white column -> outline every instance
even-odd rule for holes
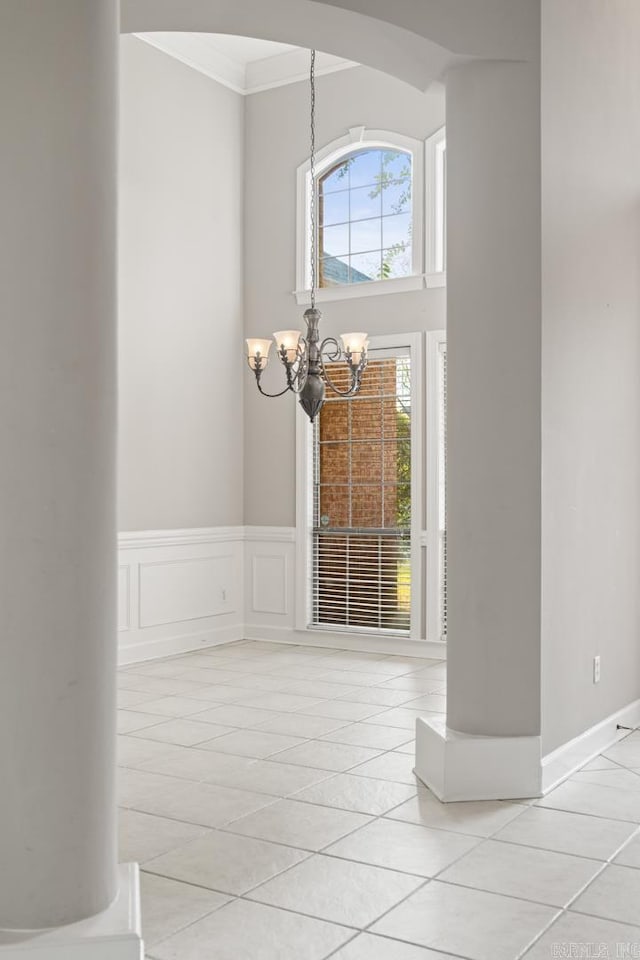
[[[475,62],[452,69],[447,78],[448,247],[447,252],[448,423],[447,492],[448,606],[448,726],[420,722],[417,771],[445,799],[479,799],[483,796],[523,796],[539,790],[540,679],[541,425],[540,87],[538,63]]]
[[[60,931],[108,909],[118,897],[115,788],[116,525],[115,516],[116,363],[116,135],[118,0],[2,0],[0,7],[0,499],[0,759],[0,928],[28,931],[56,926],[50,951],[41,936],[38,956],[77,956]],[[13,936],[0,934],[0,956],[14,956]]]

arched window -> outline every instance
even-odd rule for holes
[[[333,165],[317,179],[318,215],[318,286],[323,288],[412,275],[412,155],[408,152],[377,147],[365,147],[353,152]]]
[[[298,169],[298,255],[296,295],[299,303],[307,302],[311,274],[310,213],[313,191],[316,202],[316,274],[319,300],[346,298],[421,288],[424,284],[423,243],[423,142],[387,132],[352,128],[348,134],[318,152],[315,181],[312,185],[308,161]]]

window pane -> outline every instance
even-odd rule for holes
[[[382,452],[380,442],[369,443],[365,441],[361,443],[353,443],[351,451],[351,474],[350,479],[352,483],[356,484],[374,481],[380,481],[382,477]]]
[[[383,168],[385,176],[392,179],[399,179],[411,176],[411,158],[409,154],[399,151],[394,151],[388,150],[383,152]]]
[[[348,222],[350,218],[349,213],[349,191],[345,190],[320,196],[320,222],[325,225],[335,224]]]
[[[388,248],[397,244],[405,244],[411,241],[411,219],[410,214],[400,214],[383,218],[383,247]],[[334,248],[334,253],[342,252]]]
[[[347,483],[349,479],[349,446],[347,442],[327,443],[320,443],[320,483],[327,483],[334,482],[341,483]]]
[[[368,251],[376,251],[381,249],[382,245],[381,223],[380,219],[357,221],[351,224],[351,251],[353,254]]]
[[[351,188],[374,184],[379,182],[381,173],[381,151],[377,150],[365,150],[350,157],[350,184]]]
[[[349,187],[349,172],[350,158],[347,158],[322,177],[321,186],[323,194],[338,190],[343,190]]]
[[[382,211],[384,215],[403,213],[409,211],[411,198],[411,180],[405,180],[403,181],[392,181],[386,184],[382,192]]]
[[[366,486],[352,486],[351,491],[352,517],[352,527],[369,527],[378,528],[382,526],[383,504],[382,488],[378,485],[370,485]]]
[[[382,274],[384,278],[389,279],[411,275],[412,270],[412,249],[410,245],[404,246],[400,245],[383,251],[382,256]]]
[[[349,228],[347,224],[342,224],[337,226],[325,227],[320,231],[320,240],[321,244],[320,255],[336,257],[349,253]]]
[[[350,220],[357,220],[381,216],[381,196],[376,187],[367,186],[354,189],[350,193],[351,199]]]
[[[348,256],[343,259],[332,257],[329,257],[319,260],[319,287],[329,287],[349,283],[349,271]]]
[[[319,503],[321,527],[344,527],[349,526],[349,496],[350,490],[349,486],[327,485],[323,484],[320,488],[320,494]]]
[[[353,439],[381,438],[381,423],[383,403],[380,399],[372,400],[358,400],[351,401],[352,406],[351,413],[351,435]]]
[[[380,278],[381,266],[381,256],[379,252],[360,254],[349,257],[351,269],[350,278],[351,283],[365,282],[378,279]]]

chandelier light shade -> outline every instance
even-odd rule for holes
[[[278,393],[266,393],[261,384],[262,375],[268,363],[271,339],[246,339],[248,365],[254,373],[258,389],[263,396],[278,397],[289,391],[296,394],[301,405],[312,423],[324,404],[327,385],[337,396],[350,397],[358,392],[367,362],[368,338],[365,332],[344,333],[340,337],[341,345],[332,336],[321,340],[319,330],[321,314],[316,307],[316,233],[315,118],[315,50],[311,50],[310,74],[310,162],[311,202],[310,206],[311,306],[304,313],[306,331],[284,330],[273,333],[278,358],[284,368],[286,384]],[[332,381],[327,368],[334,362],[346,365],[350,373],[347,389],[339,389]]]

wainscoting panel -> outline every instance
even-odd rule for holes
[[[293,575],[295,560],[295,528],[245,527],[244,539],[245,547],[245,625],[279,628],[288,632],[292,629],[294,618],[294,590]]]
[[[169,655],[242,638],[244,596],[243,585],[243,527],[165,531],[149,531],[121,534],[119,538],[118,605],[118,621],[120,633],[119,656],[121,664]]]

